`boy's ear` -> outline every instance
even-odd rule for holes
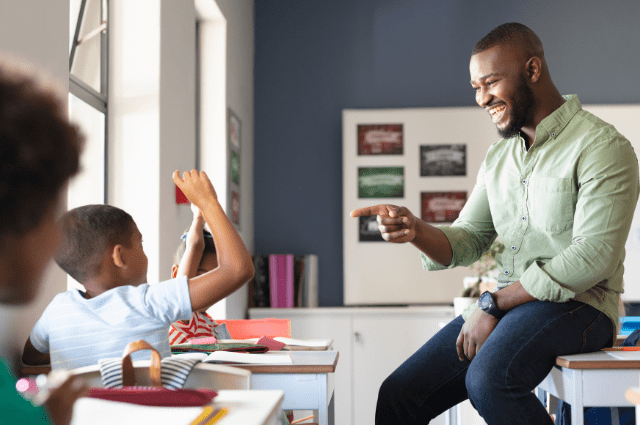
[[[126,268],[126,265],[123,257],[122,246],[123,245],[118,244],[113,247],[112,254],[112,259],[115,265],[118,267],[122,268]]]
[[[179,267],[178,265],[174,264],[172,267],[171,273],[171,277],[174,279],[176,278]]]

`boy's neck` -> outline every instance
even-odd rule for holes
[[[90,299],[98,296],[109,290],[122,286],[126,286],[130,284],[114,276],[96,276],[96,277],[82,283],[85,289],[85,298]]]

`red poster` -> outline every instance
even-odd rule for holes
[[[422,220],[432,223],[450,223],[457,219],[461,210],[466,202],[467,196],[466,192],[421,192]]]
[[[403,124],[376,124],[374,125],[357,125],[358,137],[358,155],[403,155]]]

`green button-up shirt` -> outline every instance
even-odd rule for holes
[[[449,240],[453,253],[452,263],[446,267],[431,260],[422,253],[423,266],[427,271],[470,265],[478,260],[498,235],[506,247],[499,264],[498,290],[519,280],[527,292],[537,299],[562,303],[572,299],[588,304],[605,313],[615,325],[619,319],[618,310],[619,294],[623,292],[623,274],[626,242],[639,193],[638,163],[633,147],[616,129],[582,108],[577,96],[565,96],[566,102],[537,125],[535,143],[527,150],[523,137],[502,139],[490,147],[478,175],[476,184],[458,219],[450,226],[439,226]],[[466,320],[478,305],[465,309],[463,316]]]

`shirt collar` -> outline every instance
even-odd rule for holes
[[[541,121],[536,128],[536,140],[535,144],[539,145],[550,139],[555,138],[559,135],[569,122],[582,107],[577,95],[567,95],[562,97],[567,101],[548,116]]]

